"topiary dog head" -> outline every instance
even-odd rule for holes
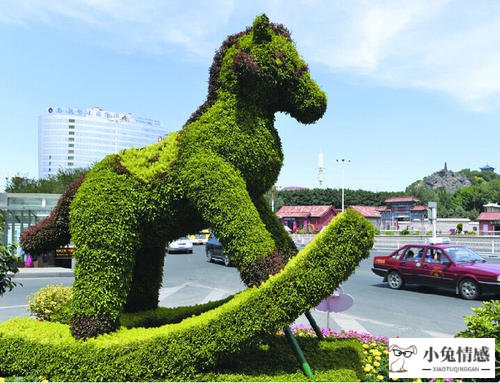
[[[232,59],[231,67],[237,80],[238,92],[242,97],[264,102],[270,112],[280,111],[288,113],[302,123],[311,123],[321,118],[326,109],[326,95],[311,78],[307,65],[297,51],[288,31],[283,26],[270,23],[266,15],[261,15],[256,17],[249,33],[242,35],[233,47],[233,52],[228,52],[228,56]]]
[[[325,94],[311,77],[307,65],[297,51],[289,32],[283,25],[270,23],[267,15],[263,14],[256,17],[251,27],[240,33],[229,36],[216,53],[210,72],[209,88],[207,100],[191,117],[186,124],[195,121],[217,98],[225,96],[227,92],[238,95],[241,101],[246,101],[250,104],[256,104],[271,114],[278,112],[284,112],[289,114],[300,122],[310,124],[321,118],[326,110],[327,99]]]

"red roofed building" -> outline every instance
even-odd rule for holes
[[[484,205],[485,211],[480,213],[477,219],[479,226],[479,234],[487,235],[488,234],[500,234],[500,205],[489,203]]]
[[[327,225],[336,214],[333,205],[312,205],[310,206],[282,206],[276,213],[277,216],[284,225],[295,231],[299,230],[314,231],[318,231]]]
[[[381,227],[385,229],[394,228],[398,229],[399,227],[398,221],[411,221],[418,220],[423,222],[427,212],[427,206],[417,205],[417,203],[421,201],[418,198],[410,196],[404,196],[400,197],[391,197],[383,202],[387,205],[379,210],[381,214]]]
[[[414,197],[409,197],[403,196],[405,197],[391,197],[383,202],[389,205],[390,205],[398,203],[412,203],[420,202],[420,200],[418,198]]]
[[[379,211],[379,207],[372,206],[356,205],[351,205],[347,207],[349,208],[348,209],[356,210],[358,212],[362,215],[377,228],[381,227],[380,226],[381,220],[381,215]]]

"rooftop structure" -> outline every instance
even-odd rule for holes
[[[496,169],[495,168],[490,166],[487,164],[479,169],[482,171],[485,171],[492,172]]]
[[[315,231],[320,230],[329,223],[335,214],[335,208],[331,205],[318,205],[304,206],[300,205],[298,206],[282,206],[276,214],[283,224],[294,231],[302,229],[309,231]]]
[[[49,107],[46,114],[39,117],[38,126],[38,175],[40,179],[57,173],[59,169],[70,169],[86,167],[100,160],[107,155],[131,147],[141,147],[155,142],[164,137],[167,132],[158,120],[136,116],[131,113],[121,113],[106,111],[98,107],[85,109]]]

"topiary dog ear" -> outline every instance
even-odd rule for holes
[[[259,73],[259,66],[257,62],[251,54],[241,49],[235,54],[233,64],[233,68],[239,79],[248,85],[248,81],[255,79]]]
[[[259,43],[271,41],[272,36],[271,35],[270,23],[268,17],[264,14],[263,14],[256,17],[253,23],[253,38],[254,42]]]

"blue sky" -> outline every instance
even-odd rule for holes
[[[443,168],[445,161],[451,170],[476,169],[487,164],[499,169],[500,163],[500,1],[403,1],[227,0],[194,1],[136,0],[1,0],[0,5],[1,58],[0,63],[0,191],[8,175],[37,176],[37,118],[51,106],[88,108],[94,106],[117,112],[128,112],[161,120],[168,131],[178,130],[205,98],[207,90],[208,70],[214,53],[226,36],[240,31],[251,24],[256,15],[265,12],[273,22],[282,23],[289,29],[314,78],[327,93],[329,102],[325,117],[313,125],[302,125],[286,115],[277,115],[276,122],[283,144],[285,160],[277,185],[318,187],[318,153],[324,154],[324,187],[341,188],[341,169],[335,160],[343,158],[352,160],[345,170],[346,188],[379,191],[400,191],[413,182]]]

